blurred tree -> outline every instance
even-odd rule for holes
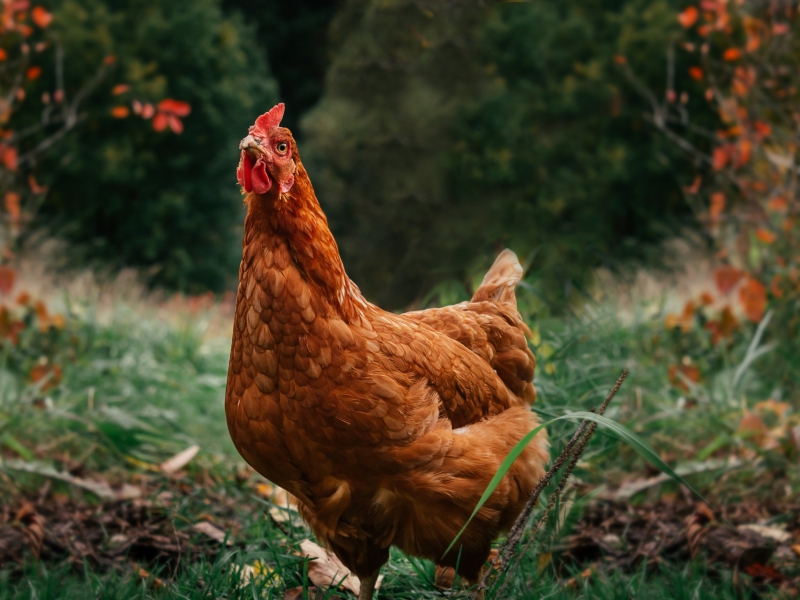
[[[664,0],[577,1],[493,5],[448,1],[399,0],[388,4],[374,0],[348,0],[332,26],[334,55],[323,100],[304,122],[310,167],[338,237],[348,271],[369,296],[390,307],[402,306],[445,277],[454,275],[464,281],[476,264],[505,244],[531,257],[541,292],[555,305],[562,303],[570,290],[584,282],[591,267],[640,259],[690,214],[672,172],[679,154],[644,122],[644,101],[631,89],[618,65],[624,54],[653,88],[664,90],[664,50],[676,33],[675,2]]]
[[[249,22],[255,24],[258,42],[266,48],[271,70],[279,85],[281,101],[288,105],[283,125],[300,134],[298,124],[301,117],[317,103],[322,94],[325,75],[329,61],[327,38],[329,25],[340,4],[337,0],[296,0],[289,2],[278,0],[223,0],[223,7],[229,11],[239,10]]]
[[[39,178],[52,186],[42,209],[48,228],[73,243],[71,251],[84,260],[99,259],[121,266],[149,267],[153,283],[193,292],[219,288],[235,280],[243,212],[234,174],[238,142],[256,115],[277,100],[276,88],[252,29],[237,16],[224,18],[219,0],[176,0],[166,3],[156,0],[58,0],[50,5],[57,18],[52,26],[66,57],[67,81],[83,81],[103,56],[116,56],[111,75],[119,105],[110,113],[89,113],[81,136],[65,144],[61,152],[38,165]],[[154,114],[145,101],[177,98],[190,104],[190,115],[182,103],[163,104],[149,128],[136,121]],[[108,96],[86,100],[108,105]]]

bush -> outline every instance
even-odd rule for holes
[[[465,281],[475,265],[507,244],[525,256],[536,252],[534,264],[544,296],[561,307],[568,290],[582,283],[593,266],[638,260],[685,221],[690,214],[670,169],[679,154],[642,119],[646,104],[629,86],[614,57],[628,52],[654,81],[663,82],[664,49],[678,26],[671,3],[630,0],[613,4],[574,2],[503,5],[407,1],[390,3],[350,0],[333,23],[334,56],[323,100],[304,122],[312,176],[338,239],[348,271],[369,296],[391,307],[401,307],[447,276]]]
[[[177,0],[165,3],[154,0],[81,0],[61,0],[52,7],[56,17],[53,27],[64,49],[66,81],[81,81],[106,56],[116,57],[112,73],[113,83],[131,86],[119,95],[119,106],[129,108],[134,100],[180,99],[191,104],[191,114],[184,119],[181,136],[143,126],[135,114],[89,116],[81,135],[39,165],[39,178],[52,186],[42,211],[46,228],[73,243],[73,258],[148,268],[152,283],[190,291],[222,288],[235,282],[243,210],[234,174],[238,142],[256,116],[276,102],[276,89],[252,30],[235,17],[224,18],[217,0]],[[94,102],[108,102],[99,96]]]

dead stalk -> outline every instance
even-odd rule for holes
[[[488,581],[498,563],[503,565],[501,573],[507,575],[513,571],[534,540],[537,532],[547,521],[548,516],[597,427],[597,423],[584,420],[567,445],[534,489],[524,509],[515,522],[500,550],[484,572],[473,599],[479,598],[481,594],[488,586]],[[533,509],[544,489],[556,474],[569,459],[569,463],[555,491],[551,495],[546,508],[531,533],[530,539],[521,551],[516,553],[513,567],[510,567],[509,559],[520,541]],[[596,413],[602,416],[628,375],[628,371],[624,370]],[[497,595],[503,591],[510,578],[506,577]],[[593,407],[590,412],[596,412]]]

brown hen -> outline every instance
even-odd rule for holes
[[[524,337],[528,330],[517,312],[514,289],[523,272],[513,252],[502,252],[470,303],[396,316],[368,302],[346,274],[335,243],[289,131],[279,126],[284,110],[281,103],[259,118],[242,141],[238,178],[246,193],[247,213],[225,404],[229,431],[239,452],[259,473],[297,497],[300,512],[318,537],[362,580],[361,600],[371,599],[380,567],[388,560],[390,545],[445,566],[457,566],[460,576],[475,582],[495,537],[512,524],[544,470],[549,454],[544,431],[527,447],[449,554],[442,554],[468,518],[505,456],[539,422],[528,406],[536,399],[532,381],[535,362]]]

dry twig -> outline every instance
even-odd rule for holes
[[[512,527],[507,538],[483,575],[473,598],[479,598],[481,594],[488,586],[489,579],[498,563],[502,565],[501,575],[511,573],[530,546],[541,526],[545,524],[550,511],[553,507],[587,445],[597,426],[597,423],[584,420],[575,434],[547,472],[534,489],[524,509]],[[544,489],[556,474],[569,459],[569,464],[556,489],[549,499],[548,505],[533,530],[531,539],[517,556],[512,568],[509,559],[520,541],[533,509]],[[602,415],[628,375],[628,371],[624,370],[596,414]],[[497,594],[502,592],[508,580],[507,576]],[[596,412],[593,407],[590,412]]]

